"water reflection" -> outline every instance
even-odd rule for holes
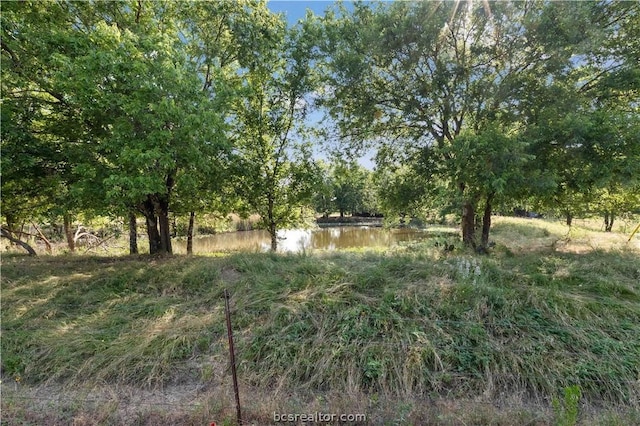
[[[399,229],[389,230],[378,227],[356,227],[343,226],[308,230],[298,229],[278,231],[278,252],[300,252],[306,250],[334,250],[348,248],[381,247],[387,247],[398,244],[399,242],[419,240],[427,237],[429,233],[424,231],[412,229]],[[261,230],[257,231],[245,231],[213,235],[195,238],[193,243],[194,253],[201,253],[221,251],[268,251],[270,247],[270,239],[267,231]],[[174,242],[174,252],[179,253],[186,253],[186,243],[183,239]]]

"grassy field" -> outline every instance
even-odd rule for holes
[[[321,252],[297,255],[245,253],[163,258],[133,257],[43,256],[35,258],[6,253],[2,259],[2,424],[233,424],[234,414],[222,291],[230,290],[243,413],[247,424],[273,424],[273,413],[366,413],[366,424],[392,425],[443,424],[542,425],[553,424],[624,425],[640,423],[640,249],[637,238],[629,244],[625,235],[537,220],[496,218],[493,237],[497,244],[489,256],[476,256],[460,248],[445,253],[430,241],[377,251]]]

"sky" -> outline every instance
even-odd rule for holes
[[[324,15],[325,10],[335,2],[333,1],[328,1],[290,0],[285,1],[281,0],[271,0],[267,3],[270,10],[277,13],[284,13],[287,18],[288,23],[291,25],[295,24],[298,20],[304,17],[307,9],[311,10],[317,15]]]

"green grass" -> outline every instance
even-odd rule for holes
[[[271,394],[271,403],[249,405],[249,414],[261,425],[284,399],[290,408],[325,408],[350,401],[341,412],[376,412],[381,424],[470,423],[510,424],[515,417],[538,425],[553,421],[550,401],[572,385],[581,389],[581,412],[591,412],[589,424],[624,424],[640,418],[640,254],[633,249],[577,251],[553,249],[554,241],[564,238],[564,249],[572,244],[558,225],[539,221],[505,221],[497,223],[494,234],[498,245],[490,256],[476,256],[459,249],[447,254],[425,242],[382,251],[356,251],[305,255],[235,254],[217,257],[173,257],[169,258],[57,256],[33,258],[6,254],[2,260],[2,386],[19,383],[21,387],[71,386],[79,388],[97,386],[155,389],[188,384],[206,384],[226,380],[228,362],[223,290],[230,289],[239,376],[247,392]],[[467,401],[476,417],[455,418],[450,403],[434,404],[432,409],[421,408],[424,397],[436,401]],[[196,425],[212,413],[233,412],[229,406],[208,405],[198,414],[189,414]],[[3,396],[3,408],[15,414],[26,408]],[[504,402],[516,395],[523,406],[505,407]],[[472,405],[479,400],[494,404],[494,409]],[[401,410],[406,422],[393,423]],[[620,407],[619,411],[606,411],[597,407]],[[350,397],[331,400],[334,393]],[[595,235],[585,231],[578,238]]]

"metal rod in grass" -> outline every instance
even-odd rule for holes
[[[229,345],[230,359],[232,374],[235,398],[236,407],[237,421],[238,425],[242,425],[241,414],[241,409],[237,377],[235,357],[234,350],[233,335],[232,331],[230,314],[229,301],[229,294],[227,289],[225,288],[224,292],[225,302],[225,311],[227,328]]]
[[[632,233],[629,238],[627,242],[630,242],[635,234],[640,230],[640,222],[638,225]]]

